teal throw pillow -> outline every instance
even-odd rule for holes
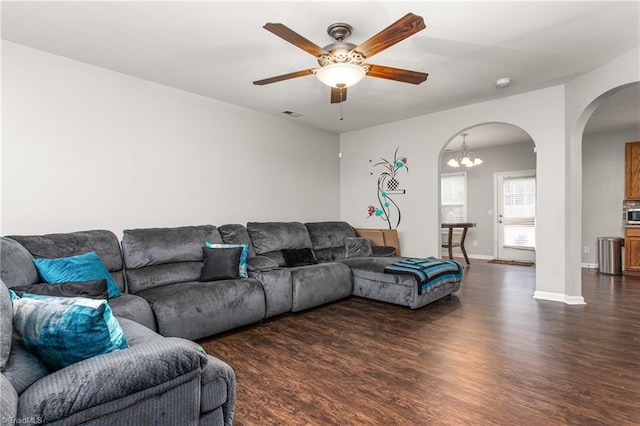
[[[240,260],[239,269],[239,276],[242,278],[248,278],[247,267],[247,262],[249,250],[249,244],[221,244],[215,243],[205,242],[205,247],[210,248],[237,248],[241,247],[242,249]]]
[[[33,261],[43,281],[51,284],[69,282],[83,282],[95,280],[103,278],[107,280],[108,298],[111,299],[120,296],[122,294],[117,284],[95,251],[84,254],[68,257],[52,259],[34,259]]]
[[[92,357],[128,347],[126,338],[120,325],[114,316],[106,300],[99,300],[83,298],[65,298],[25,294],[24,296],[13,301],[14,321],[14,329],[26,349],[41,359],[50,371],[55,371],[72,364]]]

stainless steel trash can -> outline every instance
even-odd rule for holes
[[[618,275],[622,275],[622,252],[623,238],[615,237],[598,237],[598,256],[599,272],[603,274]]]

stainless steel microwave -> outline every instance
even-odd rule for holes
[[[626,212],[626,223],[630,225],[640,225],[640,208],[628,208]]]

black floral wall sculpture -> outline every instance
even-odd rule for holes
[[[393,229],[395,221],[395,228],[397,228],[401,221],[401,212],[399,207],[392,196],[405,194],[405,190],[400,188],[400,184],[398,174],[401,171],[409,171],[407,164],[407,157],[398,155],[399,147],[394,151],[393,162],[381,157],[381,161],[377,163],[372,167],[382,167],[383,169],[378,178],[377,185],[377,191],[378,207],[371,205],[367,208],[369,218],[373,216],[378,217],[387,222],[389,229]]]

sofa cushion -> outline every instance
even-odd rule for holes
[[[257,255],[287,249],[291,249],[312,248],[310,237],[306,227],[301,222],[249,222],[247,225],[247,230],[254,248]]]
[[[202,266],[203,256],[202,247],[206,241],[213,243],[223,243],[215,225],[202,225],[171,228],[157,228],[125,230],[123,234],[122,246],[126,267],[127,280],[129,291],[134,294],[144,290],[175,283],[194,281],[199,279]]]
[[[39,282],[39,278],[33,261],[33,257],[25,247],[15,240],[5,237],[0,237],[0,277],[5,283],[7,287],[27,285]]]
[[[244,278],[248,278],[247,269],[247,262],[249,254],[249,244],[236,244],[234,243],[216,244],[208,242],[205,242],[205,247],[212,248],[238,248],[238,247],[242,249],[241,254],[239,261],[239,277]]]
[[[17,416],[18,398],[17,392],[3,373],[0,373],[0,417],[3,423],[13,423],[14,420],[18,420]]]
[[[107,280],[108,294],[109,298],[115,298],[122,294],[117,284],[96,252],[92,251],[85,254],[52,259],[34,259],[33,261],[40,276],[44,282],[54,284],[68,282],[84,282],[103,278]]]
[[[326,263],[320,264],[290,268],[292,279],[292,311],[296,312],[337,300],[350,296],[353,288],[351,272],[349,268],[345,265],[340,263]]]
[[[9,295],[9,291],[4,283],[0,278],[0,371],[3,370],[8,360],[11,350],[13,326],[13,311],[11,298]]]
[[[204,282],[239,278],[239,268],[240,260],[243,249],[242,247],[226,248],[218,248],[202,247],[204,260],[199,281]]]
[[[227,224],[218,227],[218,230],[221,236],[224,243],[229,244],[247,244],[249,252],[248,254],[250,258],[256,255],[255,251],[252,245],[249,235],[245,226],[238,224]]]
[[[2,372],[12,385],[19,395],[30,386],[42,378],[49,374],[48,369],[40,359],[25,348],[19,337],[14,335],[11,353],[8,361]]]
[[[316,264],[318,263],[314,253],[312,249],[308,248],[304,248],[300,249],[283,249],[282,252],[285,263],[287,267],[292,267],[310,265]]]
[[[213,243],[223,243],[222,238],[214,225],[200,225],[169,228],[156,228],[124,230],[122,242],[123,253],[126,267],[131,269],[176,262],[199,262],[203,261],[202,252],[202,247],[206,241]]]
[[[51,259],[85,254],[92,251],[96,252],[117,284],[120,290],[124,292],[123,263],[119,240],[113,232],[106,230],[91,230],[57,234],[49,234],[38,236],[13,236],[9,237],[24,246],[34,258],[42,258]],[[21,285],[11,281],[8,286]]]
[[[12,290],[20,297],[25,293],[49,296],[66,297],[83,297],[97,299],[108,299],[107,282],[105,278],[100,279],[83,282],[66,282],[53,284],[43,283],[12,287]]]
[[[314,249],[315,254],[317,259],[319,263],[333,262],[341,260],[345,258],[346,248],[343,246],[339,247],[335,247],[322,249]]]
[[[112,314],[108,302],[82,298],[62,298],[27,294],[13,302],[14,314],[14,326],[26,349],[38,356],[50,370],[54,371],[88,358],[128,347],[126,339],[118,322]]]
[[[191,340],[195,340],[255,322],[262,320],[265,314],[265,300],[264,291],[258,280],[250,279],[225,280],[212,282],[200,282],[196,281],[177,283],[171,285],[152,288],[137,293],[148,301],[152,308],[156,317],[158,326],[158,332],[164,336],[182,337]]]
[[[349,237],[345,239],[345,258],[360,257],[369,257],[373,256],[372,247],[370,241],[364,238],[358,237]]]
[[[344,239],[350,237],[357,237],[355,231],[348,223],[339,221],[329,221],[325,222],[314,222],[305,224],[311,240],[313,249],[316,250],[340,247],[344,246]]]
[[[148,302],[143,298],[133,294],[127,293],[115,299],[109,300],[109,304],[112,310],[112,313],[119,319],[126,318],[136,322],[148,328],[153,331],[158,331],[154,314]]]
[[[270,258],[265,256],[254,256],[247,259],[247,272],[263,272],[272,270],[278,268],[279,266],[277,262]]]

